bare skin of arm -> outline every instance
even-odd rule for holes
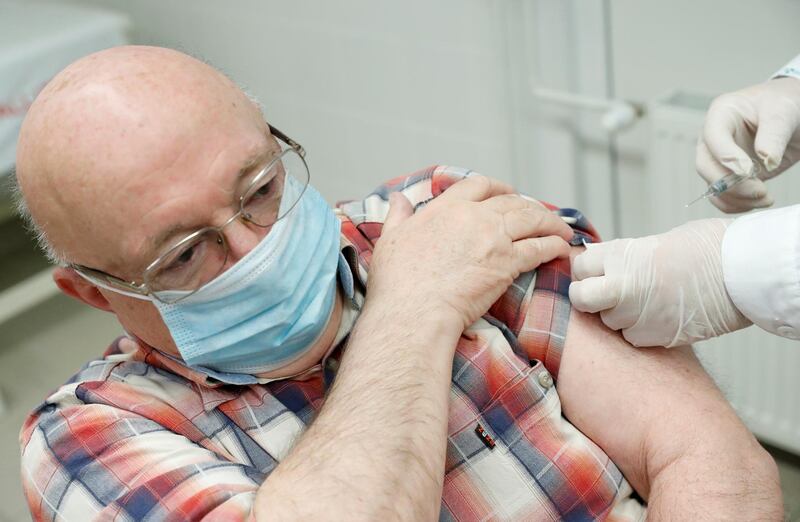
[[[602,447],[623,472],[631,484],[648,502],[649,520],[783,520],[780,484],[775,463],[744,425],[696,358],[691,347],[635,349],[617,333],[606,328],[597,316],[573,310],[557,384],[564,414],[576,427]]]

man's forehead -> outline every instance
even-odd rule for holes
[[[20,183],[37,221],[46,224],[46,233],[68,256],[71,252],[87,260],[128,260],[132,245],[141,248],[147,241],[132,233],[150,200],[158,204],[160,195],[170,195],[171,188],[201,194],[204,187],[230,192],[236,188],[222,181],[225,176],[235,177],[238,170],[255,161],[265,147],[267,128],[259,111],[242,91],[215,69],[175,51],[147,48],[124,48],[84,59],[63,73],[46,88],[29,113],[20,136],[18,167],[25,178]],[[149,235],[172,226],[171,217],[149,227]],[[189,205],[186,215],[202,210],[202,200],[193,208]],[[109,247],[116,243],[116,253]]]
[[[262,145],[243,155],[241,160],[233,164],[231,168],[226,168],[220,177],[203,177],[196,183],[191,183],[191,187],[187,187],[187,194],[188,208],[198,208],[201,212],[194,212],[180,213],[173,222],[164,224],[157,233],[148,235],[149,240],[146,246],[149,253],[161,251],[166,246],[205,226],[213,226],[209,216],[219,209],[204,209],[211,212],[205,212],[199,207],[191,203],[192,195],[200,196],[209,190],[222,193],[231,201],[223,202],[232,212],[236,210],[236,204],[247,188],[247,184],[255,173],[266,165],[269,160],[275,155],[275,147],[265,141]]]

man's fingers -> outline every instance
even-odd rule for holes
[[[535,269],[541,264],[560,257],[568,257],[570,252],[570,246],[565,240],[557,236],[548,236],[546,237],[524,239],[516,241],[512,244],[515,267],[519,273],[527,272]]]
[[[716,99],[711,105],[707,114],[703,131],[703,139],[711,154],[718,162],[735,173],[741,175],[749,175],[753,168],[753,163],[745,150],[736,142],[735,137],[741,135],[745,120],[755,120],[755,114],[743,114],[753,110],[736,95],[723,95]]]
[[[543,210],[546,208],[538,204],[515,193],[493,196],[480,203],[484,208],[488,208],[498,213],[504,214],[515,210],[526,209]]]
[[[458,199],[470,201],[482,201],[492,197],[504,194],[510,194],[514,192],[511,186],[500,181],[492,178],[480,175],[472,175],[455,183],[446,190],[442,194],[437,200]]]
[[[389,210],[383,225],[382,233],[386,233],[394,228],[413,214],[413,207],[407,198],[401,192],[392,192],[389,196]]]
[[[507,234],[514,240],[530,237],[539,237],[547,235],[557,235],[568,241],[574,234],[571,228],[556,214],[537,201],[517,194],[503,194],[486,200],[481,205],[503,215]]]
[[[528,207],[524,207],[509,212],[502,215],[506,233],[514,241],[527,238],[555,235],[560,237],[566,241],[570,240],[574,234],[573,230],[557,215],[549,211]]]
[[[573,307],[580,311],[590,313],[600,312],[614,307],[618,304],[622,285],[620,280],[612,276],[605,276],[601,277],[591,277],[584,280],[571,283],[569,290],[569,295],[570,301]]]
[[[532,197],[525,194],[519,193],[518,196],[523,199],[529,202],[535,206],[542,209],[547,209],[547,208],[544,204]]]

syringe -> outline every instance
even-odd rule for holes
[[[750,175],[742,176],[732,173],[727,175],[711,184],[705,192],[685,206],[688,207],[698,201],[712,197],[717,197],[734,186],[748,179],[756,178],[760,170],[760,168],[757,162],[753,162],[753,171]]]

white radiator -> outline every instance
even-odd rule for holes
[[[743,331],[696,345],[696,351],[706,367],[744,420],[760,439],[800,455],[800,342],[787,340],[767,333],[754,326]],[[707,201],[699,202],[687,209],[686,203],[698,196],[706,187],[694,170],[695,145],[710,98],[688,93],[677,93],[652,106],[649,164],[648,172],[651,204],[650,230],[663,231],[688,220],[723,215]],[[776,197],[776,206],[800,203],[800,172],[794,171],[769,182],[770,191]]]

